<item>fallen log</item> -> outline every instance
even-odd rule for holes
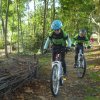
[[[30,81],[35,78],[36,78],[37,69],[38,65],[38,61],[36,55],[31,56],[27,55],[22,55],[18,56],[12,57],[7,60],[2,62],[1,64],[0,62],[0,97],[2,98],[3,95],[10,93],[14,91],[22,86],[26,83]]]

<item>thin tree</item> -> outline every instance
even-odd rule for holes
[[[20,24],[20,19],[19,8],[19,4],[20,0],[16,0],[17,8],[17,17],[18,25],[17,29],[18,33],[18,55],[19,53],[19,44],[20,40],[19,39],[20,35],[19,31],[21,30],[19,30]]]
[[[34,33],[35,35],[36,27],[36,20],[34,20],[34,26],[33,24],[34,28],[32,29],[34,29]],[[34,12],[37,10],[36,9],[36,1],[34,0]],[[36,15],[35,13],[34,13],[34,19]]]
[[[53,0],[53,21],[55,18],[55,10],[56,12],[55,7],[55,0]]]
[[[7,44],[7,30],[8,18],[9,10],[10,0],[7,0],[6,12],[5,16],[5,20],[3,19],[2,14],[3,13],[2,8],[2,0],[1,1],[1,15],[2,25],[4,37],[5,45],[5,53],[6,57],[8,57]]]
[[[47,6],[47,0],[44,0],[44,11],[43,24],[43,31],[42,44],[42,53],[43,51],[44,39],[46,31],[46,20],[47,8],[46,10]]]

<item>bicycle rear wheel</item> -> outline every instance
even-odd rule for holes
[[[83,58],[82,62],[81,60],[80,63],[81,66],[79,68],[79,63],[76,69],[77,71],[77,75],[79,78],[83,78],[86,72],[86,61],[84,57]]]
[[[57,96],[59,91],[59,85],[60,85],[58,77],[58,65],[56,64],[55,63],[52,69],[51,78],[51,91],[53,95],[53,96]]]

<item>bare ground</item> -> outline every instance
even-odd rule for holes
[[[51,64],[49,63],[46,65],[41,65],[40,69],[39,67],[39,72],[38,79],[34,80],[29,84],[24,87],[23,88],[21,92],[15,96],[13,100],[100,100],[100,80],[99,80],[95,80],[91,79],[90,74],[92,72],[100,72],[100,48],[97,47],[87,51],[86,52],[85,56],[86,54],[87,65],[87,69],[85,77],[81,79],[77,78],[76,71],[76,70],[77,69],[73,68],[74,60],[74,52],[70,52],[66,55],[66,59],[68,75],[66,78],[66,81],[64,81],[64,85],[60,87],[59,95],[57,97],[53,97],[50,88],[50,82],[51,68]],[[100,79],[100,75],[99,74],[99,79]],[[89,99],[86,98],[89,97]],[[0,100],[2,100],[1,97]]]
[[[50,90],[50,81],[51,67],[49,63],[48,66],[43,66],[40,68],[39,79],[34,81],[33,82],[30,87],[29,91],[27,91],[26,91],[24,95],[25,95],[25,100],[100,100],[100,80],[99,81],[95,81],[90,78],[89,73],[90,75],[90,70],[89,65],[92,64],[96,63],[94,68],[93,66],[91,72],[93,69],[94,71],[96,67],[98,67],[97,71],[100,71],[100,50],[95,48],[93,52],[93,50],[86,51],[87,68],[87,71],[85,77],[81,79],[77,78],[76,71],[76,70],[77,69],[73,68],[74,60],[74,54],[73,52],[69,52],[66,56],[66,60],[67,66],[68,75],[65,82],[64,81],[64,85],[61,87],[60,88],[59,95],[57,97],[53,97]],[[96,49],[97,53],[98,51],[97,55],[99,56],[95,56],[95,54],[91,56],[88,56],[89,52],[90,52],[94,53]],[[92,57],[95,57],[91,59],[88,59]],[[86,98],[90,97],[89,98],[89,99]],[[97,58],[96,60],[94,59]],[[100,79],[100,75],[99,78]],[[25,89],[27,90],[27,88]]]

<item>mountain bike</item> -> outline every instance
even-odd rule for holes
[[[79,78],[83,78],[86,72],[86,66],[87,66],[84,54],[82,53],[82,49],[80,49],[78,55],[77,64],[76,69],[77,75]]]
[[[63,85],[64,81],[63,74],[63,69],[61,59],[61,52],[63,51],[59,52],[58,52],[55,57],[55,61],[52,62],[52,67],[51,80],[51,91],[53,95],[53,96],[57,96],[59,91],[59,87]]]

